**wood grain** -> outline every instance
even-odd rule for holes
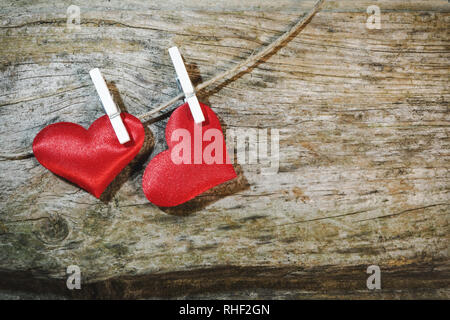
[[[416,297],[449,298],[449,85],[449,6],[447,1],[341,1],[327,1],[322,9],[303,30],[281,48],[242,75],[199,93],[199,98],[217,113],[226,129],[280,129],[280,166],[278,175],[260,175],[262,165],[238,164],[239,180],[201,195],[185,206],[168,211],[148,203],[141,189],[142,172],[149,160],[167,147],[163,136],[169,113],[149,124],[147,146],[139,158],[118,177],[101,201],[49,172],[31,156],[0,161],[0,289],[79,297],[120,297],[131,298],[163,296],[298,298],[319,297]],[[66,29],[66,11],[70,1],[3,1],[0,5],[0,141],[3,153],[27,153],[36,134],[48,124],[67,120],[87,126],[103,113],[87,71],[100,67],[120,107],[137,116],[178,93],[167,48],[176,44],[181,50],[195,84],[203,81],[247,58],[251,53],[277,37],[311,8],[314,1],[283,1],[276,5],[253,0],[245,5],[232,1],[226,6],[198,0],[172,1],[102,1],[93,6],[90,1],[76,1],[81,10],[81,30]],[[377,263],[388,279],[380,292],[371,293],[365,288],[366,267]],[[74,294],[65,289],[66,267],[73,264],[81,266],[84,289]],[[367,7],[373,3],[381,7],[381,30],[366,29]]]

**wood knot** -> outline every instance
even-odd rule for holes
[[[52,215],[47,218],[40,221],[37,227],[38,238],[43,242],[47,244],[55,244],[61,242],[68,236],[69,232],[69,228],[67,220],[58,215]]]

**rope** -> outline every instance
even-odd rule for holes
[[[256,54],[250,56],[245,60],[234,67],[217,75],[210,79],[196,86],[195,91],[197,92],[220,81],[232,78],[254,65],[267,55],[273,51],[303,27],[318,11],[324,0],[318,0],[312,9],[307,15],[300,19],[297,23],[271,43],[265,47],[264,47]],[[175,97],[157,106],[152,108],[152,110],[137,117],[141,120],[145,121],[148,117],[165,109],[184,97],[184,93],[180,93]]]
[[[202,83],[195,86],[195,91],[198,92],[222,80],[227,80],[236,76],[255,65],[263,58],[268,55],[285,42],[305,26],[318,11],[325,0],[318,0],[308,14],[301,18],[298,22],[272,42],[265,47],[261,48],[258,53],[250,55],[247,59],[238,64],[232,68],[221,73]],[[157,106],[152,107],[152,110],[137,117],[144,122],[149,121],[149,117],[154,114],[158,113],[172,105],[184,97],[184,93],[181,93],[165,102]],[[18,154],[4,154],[0,153],[0,160],[19,160],[29,158],[33,156],[32,150]]]

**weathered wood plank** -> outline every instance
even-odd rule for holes
[[[376,264],[387,270],[432,270],[434,265],[448,271],[435,273],[427,297],[448,297],[449,197],[449,8],[446,1],[376,1],[382,11],[382,29],[366,30],[366,9],[372,1],[327,1],[322,11],[291,41],[254,68],[232,80],[200,93],[200,99],[214,108],[226,128],[257,128],[280,129],[280,167],[277,175],[265,176],[259,173],[262,165],[239,165],[240,180],[201,196],[188,205],[168,212],[147,202],[141,188],[142,170],[151,158],[167,147],[163,137],[167,116],[149,125],[148,147],[101,201],[48,172],[33,158],[0,161],[0,269],[4,274],[31,275],[64,283],[66,266],[76,264],[81,267],[84,282],[100,286],[100,280],[127,277],[148,280],[150,289],[155,277],[180,271],[178,276],[195,289],[199,282],[188,277],[189,270],[210,270],[217,278],[222,266],[230,266],[234,273],[221,279],[225,283],[243,272],[258,269],[274,278],[275,284],[264,286],[272,290],[285,288],[294,292],[304,284],[301,279],[277,287],[276,281],[283,278],[278,268],[307,269],[319,278],[326,266],[338,268],[348,277],[356,274],[355,267]],[[238,3],[206,9],[205,1],[160,1],[102,2],[96,6],[81,0],[81,30],[66,30],[66,10],[71,2],[1,2],[0,7],[0,112],[2,153],[20,153],[30,149],[33,138],[44,126],[59,121],[73,121],[86,126],[103,113],[87,72],[95,66],[102,70],[121,107],[136,115],[149,111],[149,107],[176,95],[177,89],[167,47],[179,45],[197,83],[234,65],[281,33],[313,4],[309,1],[284,1],[277,7],[241,8]],[[391,289],[405,290],[405,297],[415,291],[414,280],[394,282]],[[258,280],[229,286],[233,290],[258,287]],[[362,282],[343,291],[364,290],[365,269],[359,268]],[[312,296],[320,295],[320,284],[311,287]],[[217,296],[220,286],[212,284],[208,289]],[[337,282],[336,278],[325,286],[329,292]]]

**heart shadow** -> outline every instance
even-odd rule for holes
[[[250,184],[244,175],[242,167],[237,163],[236,152],[234,152],[234,164],[233,166],[237,176],[233,179],[225,182],[214,187],[198,195],[192,199],[180,205],[172,207],[166,207],[156,206],[162,211],[168,214],[178,216],[187,216],[203,209],[207,206],[226,197],[250,188]],[[198,65],[195,63],[189,63],[185,62],[185,65],[192,82],[194,86],[202,82],[203,80]],[[209,94],[202,94],[201,92],[196,94],[200,101],[204,102],[207,105],[211,105],[209,99]],[[164,114],[163,114],[153,121],[151,123],[164,119],[169,118],[176,109],[176,108]],[[219,120],[223,132],[226,132],[227,126],[220,117],[216,115]]]
[[[153,133],[148,127],[144,125],[145,138],[142,146],[139,152],[135,157],[114,179],[108,186],[101,195],[99,199],[105,204],[111,201],[122,186],[131,177],[143,169],[145,161],[147,160],[154,147],[155,141]],[[108,89],[110,91],[114,101],[122,113],[123,111],[128,113],[115,82],[107,82]]]
[[[205,207],[226,197],[250,188],[250,184],[245,177],[241,166],[235,163],[234,167],[237,177],[214,187],[200,194],[194,198],[180,205],[172,207],[161,207],[157,206],[159,209],[168,214],[178,216],[187,216],[197,211],[204,209]]]
[[[144,127],[145,137],[143,145],[141,149],[134,159],[120,172],[108,186],[101,195],[99,199],[105,204],[111,201],[122,186],[123,184],[140,171],[144,169],[144,165],[154,147],[154,137],[152,132],[148,127]]]

